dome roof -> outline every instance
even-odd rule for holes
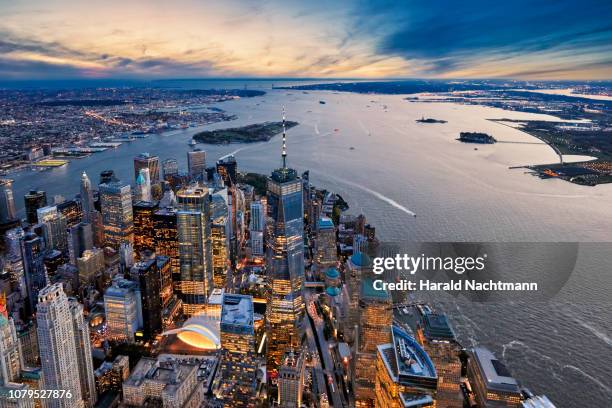
[[[339,295],[341,291],[338,287],[333,286],[329,286],[331,287],[326,288],[326,293],[330,296],[334,297]]]
[[[350,259],[353,264],[360,267],[366,267],[370,266],[371,262],[371,261],[370,257],[366,254],[360,252],[356,252],[358,253],[353,254]]]
[[[219,320],[205,315],[196,315],[186,321],[181,328],[176,329],[164,332],[163,335],[176,334],[179,339],[185,343],[193,347],[204,350],[214,350],[220,348],[220,340],[219,336],[220,332],[220,327]]]
[[[338,271],[335,267],[331,267],[327,269],[326,273],[325,273],[327,278],[332,279],[337,279],[339,276],[340,275]]]

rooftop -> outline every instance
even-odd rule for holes
[[[511,376],[511,374],[504,364],[496,358],[494,354],[489,350],[483,347],[476,347],[471,350],[471,354],[479,368],[482,375],[486,382],[488,389],[497,390],[507,392],[520,392],[517,381]]]
[[[365,278],[362,280],[361,291],[361,297],[365,299],[384,301],[390,300],[389,293],[385,290],[376,290],[373,285],[373,280],[370,278]]]
[[[130,386],[140,387],[146,381],[150,381],[165,384],[164,390],[171,395],[178,387],[193,371],[198,369],[198,364],[188,360],[182,360],[173,358],[159,359],[143,357],[139,361],[124,384]]]
[[[334,297],[339,295],[341,292],[341,291],[338,287],[332,286],[331,286],[326,289],[326,293],[330,296]]]
[[[367,267],[371,265],[371,261],[370,257],[366,254],[359,252],[353,254],[350,258],[351,263],[358,267]]]
[[[272,180],[278,183],[283,183],[296,180],[298,178],[297,171],[293,169],[287,168],[280,168],[273,171],[271,175]]]
[[[416,341],[404,331],[396,326],[392,326],[392,339],[393,343],[378,345],[378,351],[392,379],[397,383],[410,386],[415,386],[433,389],[437,388],[437,374],[433,363],[425,351]]]
[[[332,229],[334,228],[334,224],[332,220],[328,217],[321,217],[319,220],[319,225],[318,223],[319,229]]]
[[[434,313],[426,313],[423,318],[423,324],[424,332],[425,336],[429,339],[442,340],[455,340],[455,334],[450,326],[446,315],[442,314]]]
[[[253,300],[252,296],[248,295],[228,294],[226,293],[223,298],[221,318],[221,324],[228,324],[248,326],[253,326]]]
[[[432,404],[433,400],[431,396],[426,394],[416,394],[412,393],[402,392],[400,396],[401,401],[404,408],[419,408],[424,406],[427,404]]]
[[[327,269],[325,273],[327,277],[331,279],[335,279],[339,277],[339,273],[338,271],[335,267],[331,267]]]

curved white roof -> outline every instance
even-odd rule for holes
[[[220,348],[220,329],[219,320],[205,315],[196,315],[187,320],[182,327],[164,332],[163,335],[167,335],[176,334],[179,339],[190,346],[205,350],[212,350]]]

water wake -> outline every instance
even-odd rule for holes
[[[611,388],[606,385],[601,381],[587,373],[584,372],[584,371],[577,367],[572,365],[565,365],[564,364],[563,369],[569,369],[577,372],[582,375],[586,378],[590,380],[604,390],[609,394],[612,394],[612,392]]]
[[[594,327],[586,323],[579,319],[574,319],[578,324],[589,331],[598,338],[604,342],[609,346],[612,347],[612,339],[605,334]]]
[[[362,190],[387,203],[393,207],[401,211],[414,217],[416,216],[416,213],[412,211],[398,203],[394,200],[378,192],[360,184],[351,181],[340,179],[335,177],[327,176],[333,178],[342,183],[347,184]]]

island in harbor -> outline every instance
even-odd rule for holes
[[[282,122],[263,122],[265,123],[253,124],[235,128],[218,129],[200,132],[194,135],[193,138],[196,142],[211,144],[246,143],[250,143],[268,141],[274,136],[282,132],[283,128]],[[298,122],[292,121],[285,121],[285,128],[289,129],[298,125]]]
[[[485,133],[477,132],[461,132],[458,140],[462,142],[469,143],[487,144],[491,144],[496,143],[496,139],[492,136]]]

